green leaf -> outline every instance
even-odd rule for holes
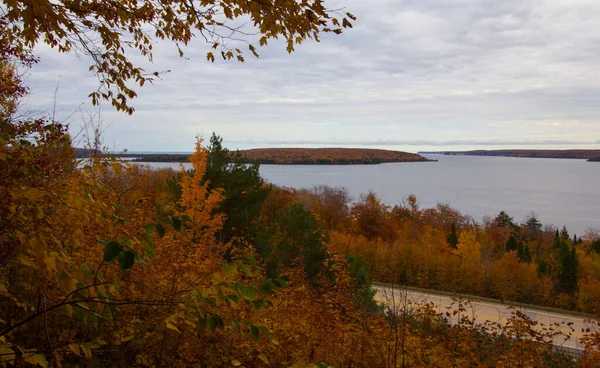
[[[253,301],[252,303],[254,307],[255,310],[259,310],[263,305],[263,302],[259,300],[257,301]]]
[[[109,241],[109,242],[105,244],[104,261],[108,263],[114,260],[115,257],[120,254],[123,249],[123,247],[118,243],[114,241]]]
[[[145,233],[143,234],[142,235],[143,240],[144,239],[147,244],[147,245],[144,249],[148,255],[153,256],[154,256],[155,252],[155,249],[152,241],[149,234]]]
[[[251,255],[247,254],[246,253],[243,257],[255,268],[258,268],[256,261]]]
[[[163,238],[165,234],[165,228],[160,224],[156,224],[155,227],[158,234],[160,238]]]
[[[279,286],[285,288],[289,287],[288,286],[287,282],[283,279],[281,278],[279,278],[273,281]]]
[[[257,326],[260,331],[264,334],[270,337],[271,337],[271,334],[269,330],[266,326]]]
[[[217,315],[213,315],[207,314],[206,320],[209,327],[212,331],[215,331],[218,327],[222,327],[224,326],[223,322],[219,316]]]
[[[240,262],[239,265],[240,268],[245,272],[246,276],[251,277],[252,275],[252,273],[249,267],[245,264]]]
[[[270,279],[266,279],[268,280],[264,280],[259,283],[259,289],[264,293],[268,295],[271,293],[272,289],[276,288],[276,286],[272,280]]]
[[[167,219],[167,220],[169,223],[176,231],[181,232],[181,220],[177,218],[172,216],[168,216]]]
[[[144,227],[145,231],[146,232],[144,233],[149,235],[156,231],[156,226],[152,224],[150,224]]]
[[[237,264],[236,266],[235,262],[228,262],[223,265],[223,270],[231,275],[233,275],[235,274],[237,270]]]
[[[235,329],[239,331],[240,331],[240,324],[237,320],[233,320],[233,318],[230,322]]]
[[[133,252],[129,251],[124,251],[126,252],[123,252],[118,255],[118,259],[119,265],[122,271],[124,272],[133,266],[135,261],[135,257]]]
[[[259,329],[255,326],[251,324],[249,324],[248,327],[251,334],[254,340],[258,340],[259,334]]]
[[[244,299],[251,301],[255,299],[257,292],[256,288],[252,285],[248,285],[246,286],[240,287]]]
[[[237,295],[233,294],[229,295],[228,294],[228,298],[233,301],[233,302],[237,304],[238,302],[239,304],[239,299]]]

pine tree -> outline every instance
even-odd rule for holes
[[[508,239],[505,245],[505,248],[506,252],[517,250],[519,250],[522,246],[521,242],[512,234],[511,234]]]
[[[558,275],[558,291],[573,295],[577,289],[579,260],[574,245],[570,247],[566,244],[562,242],[558,256],[559,262],[560,263]]]
[[[527,263],[531,263],[531,254],[529,248],[527,244],[523,245],[524,244],[520,243],[519,242],[517,251],[518,257],[520,262]]]
[[[600,237],[592,241],[591,246],[592,251],[593,251],[600,254]]]
[[[260,176],[258,163],[250,164],[246,158],[237,153],[232,154],[229,150],[222,146],[222,138],[213,133],[207,148],[208,155],[206,171],[202,180],[207,181],[210,189],[222,189],[226,198],[220,204],[220,211],[226,214],[227,218],[219,236],[221,242],[225,243],[237,238],[242,238],[249,242],[253,241],[257,231],[257,222],[261,207],[270,191],[269,187]]]
[[[458,245],[458,236],[457,236],[455,223],[453,222],[451,227],[451,231],[449,235],[447,237],[447,242],[450,247],[454,249],[457,249]]]

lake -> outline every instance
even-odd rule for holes
[[[422,208],[432,207],[439,203],[445,203],[480,222],[486,214],[493,217],[504,210],[518,222],[524,222],[533,212],[543,224],[566,225],[571,234],[583,235],[588,229],[600,229],[600,164],[582,160],[465,156],[424,155],[439,162],[395,163],[372,165],[325,166],[319,165],[261,165],[260,173],[268,181],[276,185],[298,188],[308,188],[321,184],[346,187],[355,199],[372,189],[385,204],[396,205],[412,193],[416,196]],[[151,167],[179,167],[176,163],[151,163]]]

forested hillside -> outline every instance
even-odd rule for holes
[[[236,154],[246,157],[249,162],[259,162],[263,164],[282,164],[293,165],[297,164],[310,165],[340,165],[363,164],[373,164],[399,162],[421,162],[432,161],[420,155],[411,153],[387,150],[354,148],[262,148],[231,152],[231,160],[235,159]],[[187,162],[190,155],[186,154],[132,154],[119,154],[115,156],[131,158],[138,162]],[[88,157],[88,152],[78,151],[81,157]]]
[[[393,162],[412,162],[431,161],[420,155],[405,152],[375,149],[347,148],[264,148],[240,151],[240,153],[252,161],[258,161],[264,164],[333,164],[337,165],[358,164],[375,164]]]
[[[482,156],[493,156],[516,157],[543,158],[553,158],[576,159],[588,159],[592,161],[591,159],[600,157],[600,150],[579,149],[557,150],[518,149],[505,149],[503,150],[483,150],[461,151],[448,151],[443,153],[447,155],[459,155]]]
[[[2,132],[1,206],[0,361],[3,365],[78,366],[199,366],[379,366],[570,366],[570,358],[552,350],[552,335],[569,326],[549,326],[547,332],[536,331],[527,316],[518,312],[498,326],[476,325],[465,315],[460,325],[447,325],[447,316],[429,307],[384,309],[374,303],[368,275],[382,281],[495,296],[510,300],[521,300],[595,312],[598,308],[598,239],[589,234],[582,240],[565,232],[542,231],[535,218],[520,226],[505,214],[480,227],[446,206],[422,210],[413,196],[402,206],[387,208],[370,192],[351,205],[345,189],[325,187],[299,191],[272,187],[260,179],[257,165],[248,165],[243,159],[231,165],[218,137],[213,136],[207,149],[198,141],[192,160],[193,171],[153,170],[98,156],[77,170],[68,139],[59,125],[2,125]],[[591,367],[597,362],[599,333],[588,333],[589,350],[576,365]],[[31,132],[38,137],[37,144],[14,149]]]

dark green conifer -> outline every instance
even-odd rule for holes
[[[451,227],[451,231],[449,235],[447,237],[447,242],[450,247],[454,249],[457,249],[458,242],[458,238],[456,230],[455,223],[453,222]]]

